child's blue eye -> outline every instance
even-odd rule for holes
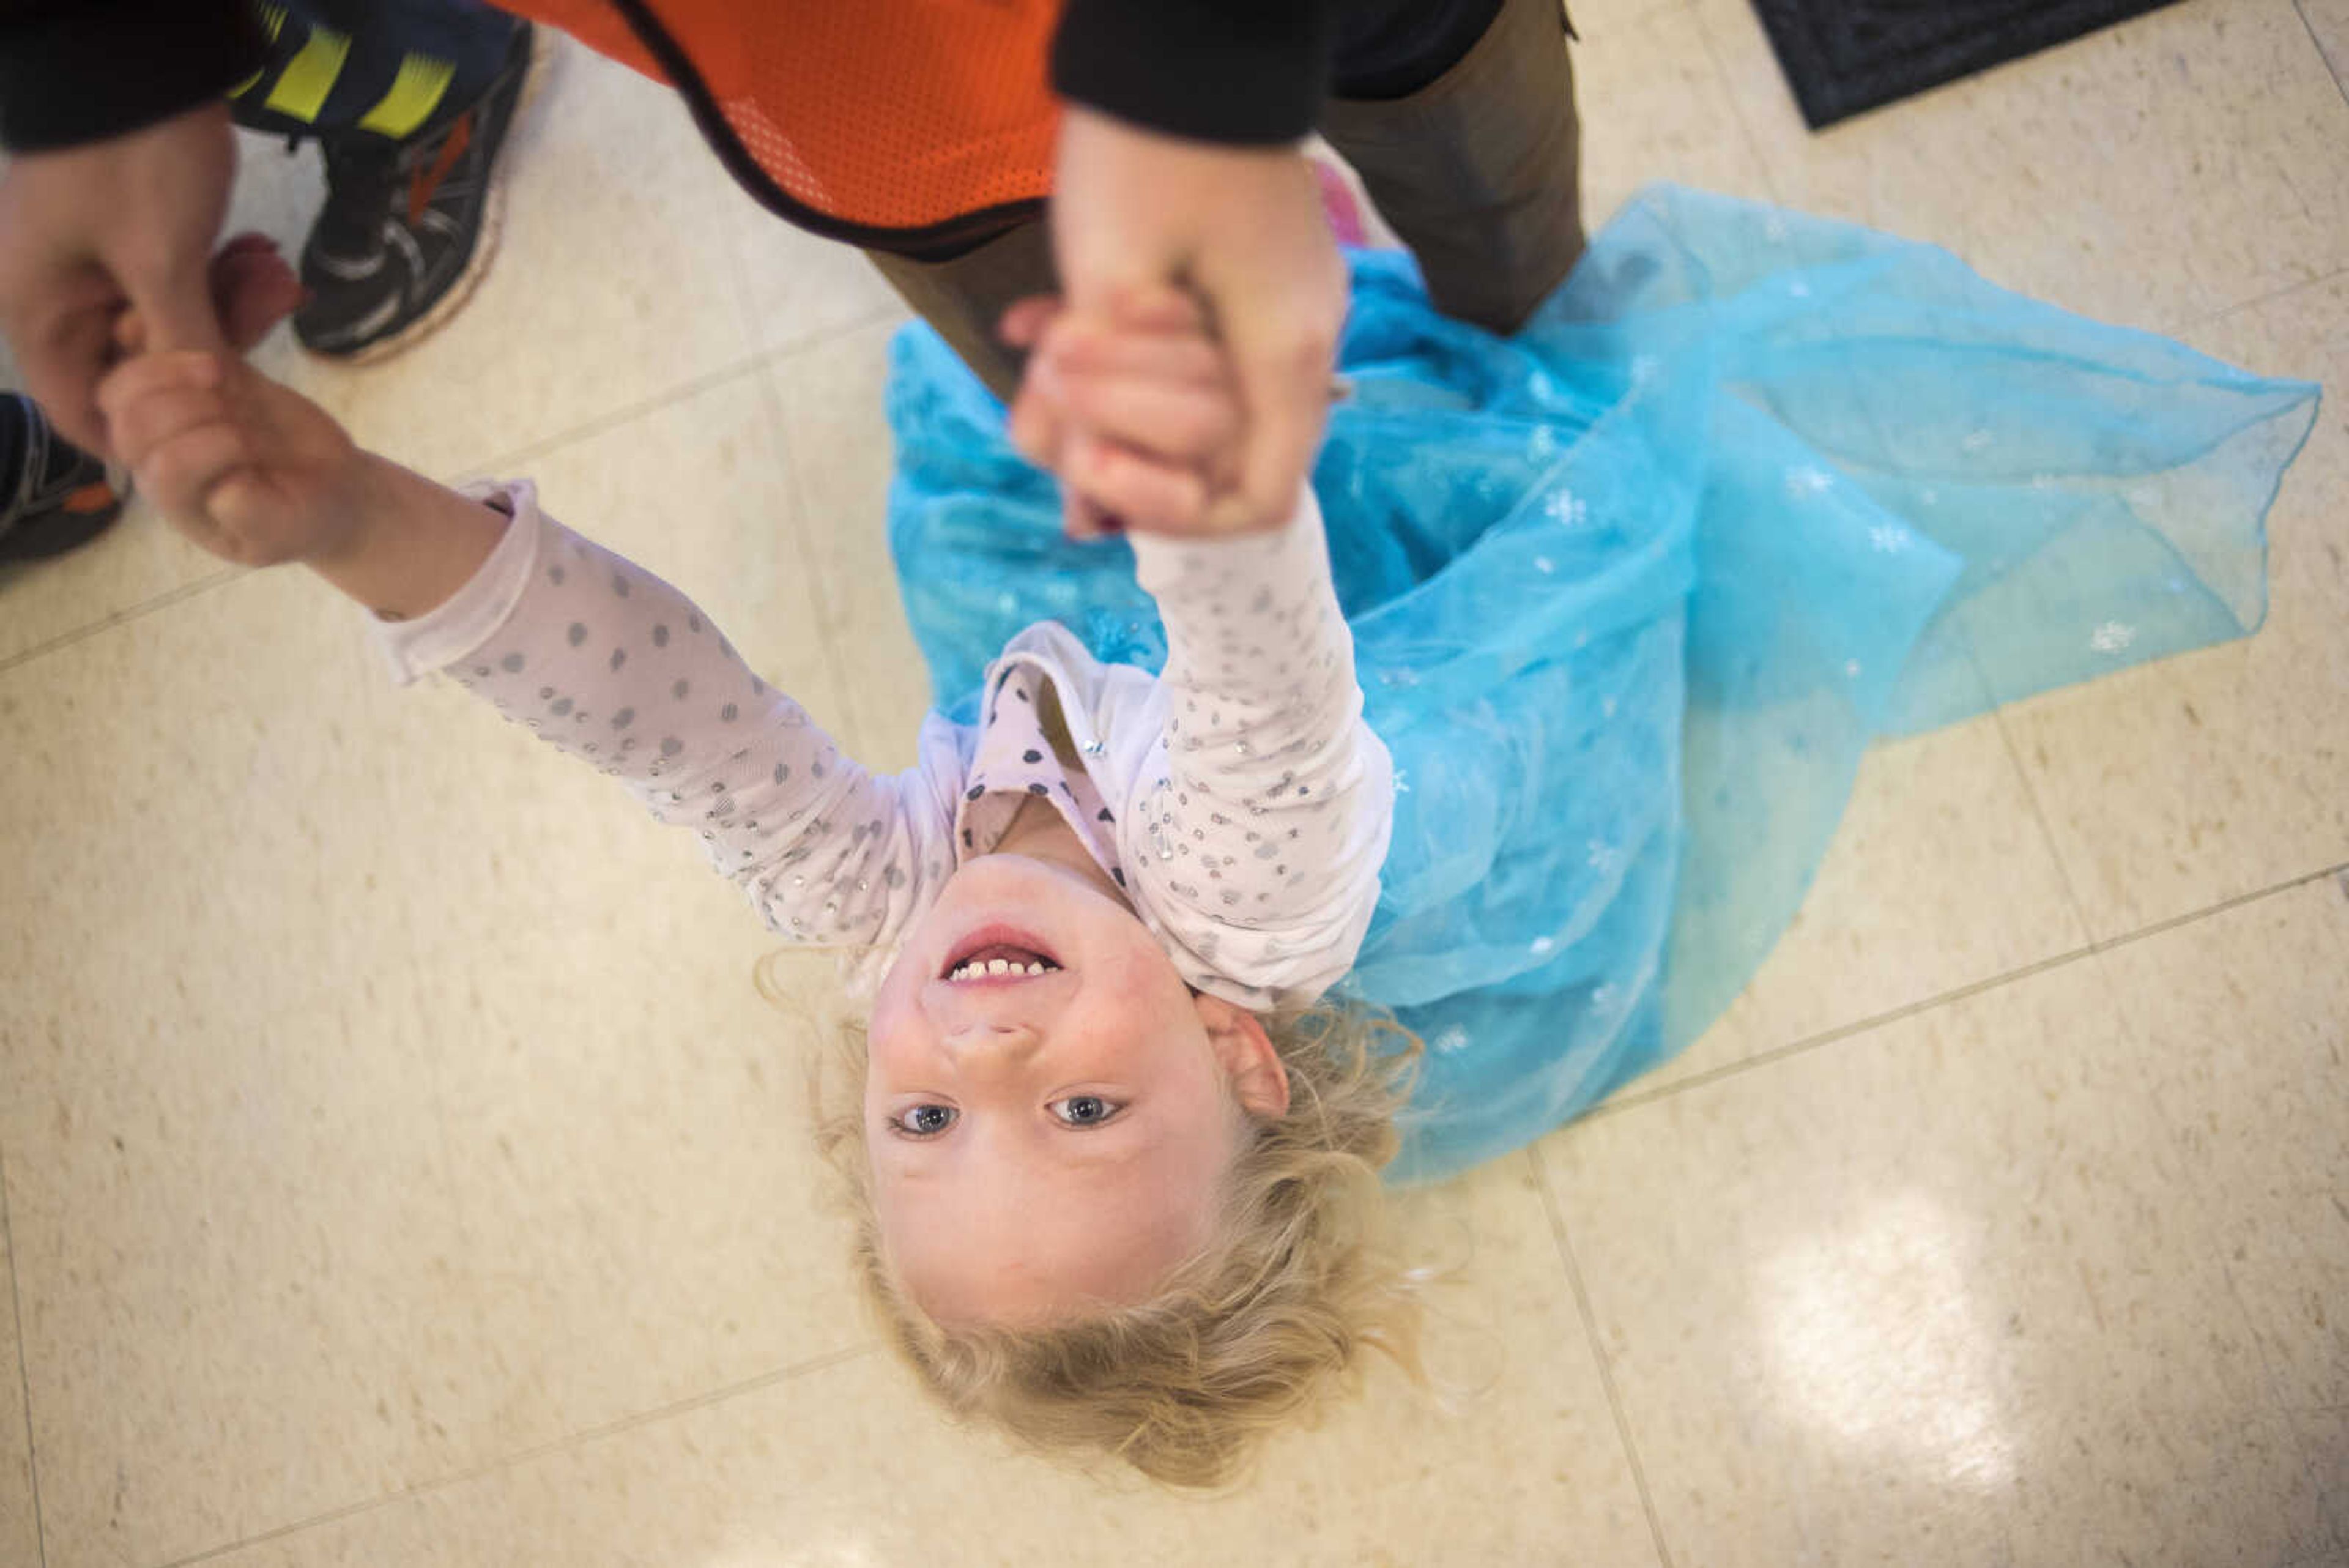
[[[959,1113],[952,1106],[930,1104],[914,1106],[892,1119],[892,1125],[900,1132],[908,1136],[923,1137],[934,1137],[952,1127]]]
[[[1049,1109],[1066,1125],[1080,1127],[1096,1127],[1112,1119],[1123,1109],[1123,1106],[1096,1096],[1080,1095],[1051,1103]]]

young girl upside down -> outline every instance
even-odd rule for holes
[[[1378,1179],[1415,1043],[1364,1008],[1320,1001],[1350,964],[1375,905],[1393,796],[1387,751],[1368,728],[1316,504],[1307,493],[1280,526],[1240,537],[1134,537],[1138,579],[1161,607],[1174,651],[1162,676],[1096,659],[1061,626],[1034,625],[1002,648],[978,725],[927,722],[914,768],[882,776],[848,759],[791,698],[767,685],[681,593],[547,516],[527,482],[452,492],[357,447],[320,409],[237,361],[181,352],[130,358],[104,386],[103,407],[144,491],[198,544],[234,562],[302,564],[375,613],[382,642],[406,678],[440,670],[560,750],[620,780],[661,820],[692,829],[779,935],[849,950],[848,989],[870,1003],[861,1106],[824,1134],[859,1202],[861,1272],[901,1350],[947,1400],[1043,1446],[1115,1453],[1159,1480],[1199,1485],[1226,1479],[1259,1433],[1303,1410],[1373,1342],[1410,1356],[1412,1304],[1375,1251]],[[1090,352],[1053,355],[1144,400],[1204,466],[1227,452],[1238,419],[1221,356],[1178,296],[1091,330]]]

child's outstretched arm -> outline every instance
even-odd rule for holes
[[[1137,814],[1151,845],[1136,886],[1152,916],[1214,971],[1257,993],[1231,998],[1251,1006],[1287,1006],[1317,997],[1351,967],[1375,907],[1393,813],[1393,781],[1387,750],[1365,721],[1350,633],[1335,597],[1319,508],[1307,490],[1286,524],[1268,532],[1195,539],[1134,535],[1137,578],[1159,604],[1170,650],[1161,679],[1167,709],[1163,768],[1146,778]]]
[[[1309,491],[1301,488],[1292,514],[1268,531],[1216,536],[1196,521],[1239,421],[1235,389],[1199,311],[1178,295],[1133,298],[1122,317],[1079,321],[1041,307],[1014,325],[1039,345],[1014,426],[1024,448],[1061,472],[1080,528],[1089,505],[1126,519],[1141,585],[1157,598],[1170,647],[1159,692],[1166,709],[1161,754],[1146,762],[1124,821],[1137,844],[1132,892],[1185,969],[1247,1006],[1287,1005],[1315,997],[1350,969],[1374,908],[1393,813],[1391,763],[1364,720],[1351,637],[1334,594],[1321,516]]]
[[[141,353],[110,373],[100,385],[99,402],[123,457],[151,500],[191,540],[213,555],[247,566],[301,562],[386,619],[407,619],[440,605],[480,567],[504,531],[503,516],[357,447],[323,410],[233,360],[198,351]]]
[[[186,534],[214,553],[252,566],[302,561],[385,620],[382,639],[403,679],[441,669],[515,722],[625,784],[662,820],[696,829],[718,867],[744,885],[773,929],[792,940],[887,946],[953,860],[947,847],[954,779],[875,777],[843,755],[798,705],[755,676],[696,607],[666,583],[574,535],[542,513],[526,483],[461,495],[357,449],[321,410],[236,361],[159,353],[129,361],[105,382],[99,397],[144,489]]]

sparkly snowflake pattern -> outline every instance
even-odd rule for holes
[[[1426,1043],[1430,1050],[1440,1054],[1454,1054],[1465,1047],[1469,1042],[1467,1033],[1462,1026],[1454,1024],[1445,1028]]]
[[[1537,556],[1534,560],[1533,564],[1537,571],[1546,575],[1553,575],[1556,569],[1553,562],[1547,556]]]
[[[1557,441],[1554,432],[1546,426],[1537,430],[1529,440],[1527,449],[1528,457],[1537,462],[1546,462],[1554,456],[1557,450]]]
[[[1581,526],[1586,523],[1588,515],[1587,504],[1568,491],[1560,490],[1551,496],[1546,505],[1546,511],[1552,519],[1569,527]]]
[[[1644,386],[1652,380],[1661,371],[1661,362],[1655,355],[1641,354],[1634,357],[1630,365],[1630,377],[1634,385]]]
[[[2097,626],[2090,637],[2090,646],[2094,651],[2107,654],[2118,653],[2128,648],[2136,639],[2136,628],[2116,621],[2106,621]]]
[[[1896,524],[1881,524],[1871,527],[1869,536],[1871,547],[1878,553],[1889,555],[1896,555],[1907,550],[1912,543],[1914,536],[1905,526]]]
[[[1591,839],[1587,846],[1586,860],[1588,866],[1602,876],[1611,876],[1621,867],[1623,860],[1622,851],[1619,847],[1598,839]]]
[[[1554,950],[1556,944],[1554,939],[1543,935],[1533,940],[1529,946],[1530,952],[1537,957],[1546,956]]]
[[[1790,498],[1800,500],[1822,494],[1834,485],[1834,475],[1815,466],[1788,470],[1785,481],[1785,490]]]
[[[1405,770],[1398,769],[1394,772],[1392,784],[1393,791],[1396,794],[1408,794],[1412,792]]]
[[[1985,450],[1993,443],[1993,437],[1987,429],[1977,429],[1969,432],[1961,441],[1961,446],[1967,452],[1978,452]]]

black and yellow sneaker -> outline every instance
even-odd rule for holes
[[[20,393],[0,394],[0,562],[32,560],[60,555],[92,540],[120,515],[125,497],[100,460],[57,437],[34,401]]]
[[[327,187],[326,203],[301,255],[299,275],[309,296],[292,319],[296,338],[314,353],[353,361],[387,356],[417,342],[450,317],[479,284],[496,245],[500,203],[494,169],[509,129],[525,96],[538,36],[528,23],[518,23],[502,67],[476,100],[405,141],[359,134],[322,137]]]

